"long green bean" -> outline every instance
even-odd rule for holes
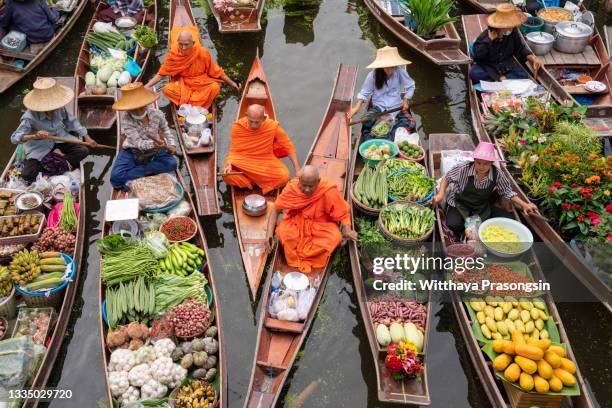
[[[153,279],[157,273],[158,263],[154,255],[149,248],[141,244],[127,247],[125,250],[113,252],[106,254],[102,260],[102,278],[109,287],[117,284],[135,279],[142,276],[149,280]]]

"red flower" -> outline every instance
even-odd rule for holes
[[[580,113],[576,111],[574,111],[573,113],[572,111],[572,116],[575,118],[580,118]]]
[[[605,208],[608,213],[612,213],[612,204],[607,204]]]
[[[574,204],[573,208],[577,210],[578,210],[582,207],[580,205],[576,204]]]
[[[612,240],[612,233],[609,233],[607,236],[607,240]]]
[[[551,184],[552,189],[553,188],[557,188],[556,189],[563,187],[563,184],[559,182],[556,181]]]
[[[580,222],[584,222],[585,218],[585,216],[583,215],[579,215],[577,218],[578,221]]]
[[[570,186],[573,188],[576,188],[580,186],[578,185],[580,184],[574,183]]]
[[[592,218],[597,217],[598,217],[598,214],[596,212],[592,211],[587,211],[587,216],[592,219]]]
[[[562,205],[563,209],[567,211],[571,209],[571,205],[567,203],[563,203]]]
[[[591,220],[591,224],[594,226],[599,225],[601,222],[599,217],[595,217],[597,218],[592,218]]]

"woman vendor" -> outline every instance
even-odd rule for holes
[[[447,205],[446,214],[446,224],[453,231],[455,238],[459,239],[464,231],[464,220],[468,217],[478,215],[482,221],[494,217],[510,217],[509,213],[493,204],[493,200],[498,196],[513,202],[526,213],[537,212],[537,205],[521,200],[511,188],[510,182],[503,172],[493,163],[503,161],[497,158],[494,145],[486,142],[481,142],[470,156],[475,160],[459,164],[449,170],[443,178],[438,192],[433,198],[433,203],[438,204],[443,202],[448,187],[450,186],[446,200]]]
[[[374,70],[368,74],[357,97],[357,103],[348,113],[349,120],[359,112],[363,104],[370,102],[370,106],[365,116],[401,107],[395,118],[395,123],[386,138],[392,141],[396,128],[405,127],[410,133],[416,128],[416,123],[409,111],[410,103],[415,91],[415,82],[404,68],[398,68],[412,63],[400,56],[396,47],[387,47],[377,50],[376,60],[366,68]],[[371,139],[371,130],[377,120],[374,116],[372,120],[363,123],[362,134],[365,140]]]

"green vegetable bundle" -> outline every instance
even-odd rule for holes
[[[60,216],[59,226],[63,229],[67,231],[75,231],[78,223],[76,214],[74,210],[74,203],[72,195],[70,192],[64,192],[64,199]]]
[[[391,158],[384,161],[384,167],[389,175],[398,170],[404,169],[414,171],[425,173],[426,172],[424,166],[416,162],[399,158]]]
[[[407,141],[403,141],[398,144],[398,146],[400,151],[406,156],[412,158],[417,158],[422,156],[423,152],[420,147]]]
[[[185,300],[192,299],[203,305],[207,305],[207,296],[203,287],[208,283],[205,277],[202,273],[194,273],[185,277],[167,274],[161,275],[154,281],[155,291],[155,313],[165,312],[180,304]]]
[[[363,245],[385,243],[389,243],[389,240],[381,234],[379,229],[373,221],[361,217],[357,217],[356,222],[358,233],[358,244]]]
[[[181,276],[185,276],[193,273],[201,266],[205,259],[205,254],[202,249],[188,242],[185,242],[180,244],[176,243],[172,244],[169,248],[169,252],[167,256],[159,260],[159,274],[165,274],[167,273]]]
[[[401,171],[387,176],[387,181],[389,194],[393,196],[397,200],[422,201],[433,189],[435,185],[435,180],[419,172],[407,171]]]
[[[113,31],[109,31],[103,33],[91,32],[85,35],[85,40],[88,44],[96,47],[105,52],[108,52],[109,48],[117,49],[126,51],[131,49],[134,45],[134,40],[129,40],[122,34]]]
[[[434,221],[434,213],[432,209],[407,203],[406,204],[400,203],[385,207],[381,212],[381,220],[388,232],[405,239],[417,239],[421,238],[432,228]]]
[[[445,25],[456,22],[457,18],[447,16],[453,4],[453,0],[402,0],[403,7],[408,10],[411,19],[416,26],[415,33],[420,36],[427,36],[435,34],[436,31]]]
[[[150,280],[156,276],[158,267],[158,263],[154,255],[150,249],[144,245],[138,244],[119,251],[114,251],[106,254],[102,260],[102,264],[101,277],[107,286],[113,286],[127,281],[134,280],[142,276]]]
[[[98,251],[102,254],[107,254],[111,252],[117,251],[121,251],[125,249],[131,245],[129,241],[120,233],[114,233],[102,238],[97,240],[96,243]]]
[[[115,328],[117,325],[137,321],[147,324],[148,320],[155,310],[155,300],[156,298],[154,286],[147,283],[142,276],[137,280],[128,282],[120,285],[114,289],[107,287],[105,296],[106,302],[106,311],[108,324],[111,329]]]
[[[139,26],[135,31],[134,36],[140,43],[143,47],[147,48],[151,48],[155,46],[158,42],[157,35],[154,29],[146,26]]]
[[[365,206],[372,208],[381,208],[387,204],[388,191],[387,190],[387,173],[384,166],[379,164],[375,169],[368,167],[370,166],[365,166],[358,176],[353,188],[353,193],[356,199]]]

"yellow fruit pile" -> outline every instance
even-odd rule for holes
[[[0,298],[8,296],[12,292],[13,284],[10,272],[6,266],[0,266]]]
[[[469,304],[472,309],[476,312],[476,317],[481,326],[481,330],[484,336],[488,339],[510,339],[510,335],[515,329],[534,339],[548,339],[549,335],[548,330],[544,329],[545,323],[548,319],[545,304],[542,300],[534,299],[531,301],[522,298],[518,300],[512,297],[507,297],[503,299],[500,297],[488,297],[483,300],[474,298],[470,299]]]
[[[492,347],[495,352],[500,353],[493,361],[493,367],[499,372],[503,371],[504,378],[508,381],[514,383],[518,381],[520,388],[526,391],[534,390],[539,393],[546,393],[550,391],[560,392],[564,386],[571,387],[577,383],[574,374],[576,370],[576,364],[567,358],[565,350],[560,346],[552,345],[550,339],[535,339],[530,337],[526,338],[524,334],[515,329],[512,333],[512,340],[497,339],[492,342]]]
[[[40,260],[40,255],[36,249],[32,249],[32,251],[28,251],[27,249],[23,249],[13,256],[12,260],[9,266],[13,282],[19,286],[23,286],[35,278],[41,273]]]

